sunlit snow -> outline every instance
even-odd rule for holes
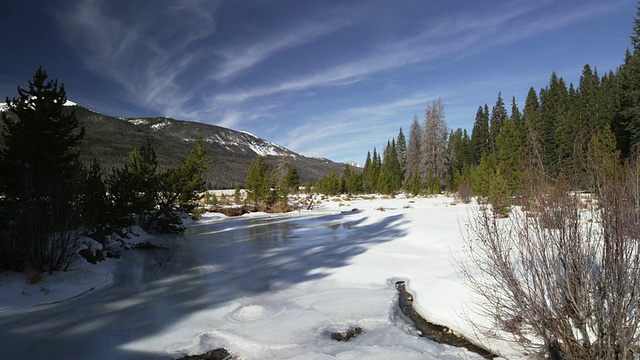
[[[395,281],[404,279],[415,298],[414,306],[425,317],[474,338],[474,330],[464,319],[472,296],[460,282],[452,264],[462,248],[461,234],[473,206],[453,203],[451,198],[438,197],[427,199],[348,200],[326,201],[313,210],[274,215],[256,213],[229,219],[213,214],[194,224],[181,236],[147,236],[142,239],[171,246],[170,250],[126,251],[120,260],[109,260],[113,281],[69,301],[34,307],[30,299],[38,288],[22,294],[24,280],[9,276],[0,277],[0,338],[0,349],[11,358],[170,359],[223,347],[245,359],[477,359],[482,357],[463,349],[435,343],[419,337],[417,332],[398,311]],[[357,325],[365,330],[360,336],[348,342],[337,342],[328,335],[333,331],[342,331]],[[70,297],[106,282],[103,278],[87,276],[76,289],[59,288]],[[511,349],[482,338],[484,344],[510,358],[517,356]],[[56,285],[47,283],[50,294],[36,294],[42,303],[51,303],[49,296],[57,291]],[[10,297],[22,299],[24,303],[6,301]]]

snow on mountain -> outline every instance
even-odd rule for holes
[[[145,125],[149,124],[149,120],[147,119],[140,119],[136,118],[132,119],[122,119],[134,125]]]
[[[283,156],[294,155],[292,152],[286,149],[281,146],[271,142],[267,141],[256,136],[248,132],[241,131],[240,133],[249,136],[244,139],[248,140],[248,144],[251,149],[252,150],[259,155],[264,156],[270,155],[275,156]]]
[[[8,105],[5,103],[0,103],[0,112],[4,112],[4,111],[8,110]],[[68,100],[67,100],[64,105],[65,106],[77,106],[78,104],[72,101]]]

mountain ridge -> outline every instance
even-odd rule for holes
[[[79,148],[81,161],[87,165],[97,158],[105,174],[109,174],[114,168],[119,168],[130,161],[129,156],[132,150],[139,148],[146,140],[151,141],[156,151],[160,169],[178,165],[186,158],[194,147],[199,135],[203,138],[203,145],[213,160],[213,165],[205,176],[206,186],[210,189],[234,188],[237,184],[244,185],[250,163],[259,156],[263,156],[267,165],[272,168],[284,160],[297,169],[303,184],[315,181],[326,175],[332,170],[340,174],[344,168],[344,164],[303,155],[249,133],[193,121],[179,120],[166,117],[139,117],[125,118],[115,117],[99,113],[72,102],[68,102],[67,111],[74,111],[81,127],[85,128],[85,136]],[[0,135],[0,144],[5,143]]]

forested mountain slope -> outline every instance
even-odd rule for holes
[[[80,148],[82,161],[89,164],[95,157],[101,165],[104,172],[109,174],[114,167],[120,167],[129,160],[129,155],[132,150],[140,147],[147,139],[151,140],[157,152],[159,165],[163,168],[177,165],[186,158],[195,145],[198,135],[202,136],[204,145],[214,162],[206,177],[207,187],[212,188],[233,188],[239,183],[244,184],[251,161],[260,155],[264,156],[267,164],[272,167],[285,158],[298,170],[302,184],[316,180],[328,174],[331,169],[341,174],[344,165],[327,160],[304,156],[250,134],[216,126],[161,117],[151,118],[134,118],[124,119],[97,113],[78,105],[67,106],[70,111],[74,110],[86,134]]]

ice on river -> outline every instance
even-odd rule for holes
[[[438,344],[419,337],[417,332],[399,312],[394,284],[397,279],[407,280],[419,313],[431,320],[462,332],[474,334],[462,317],[470,296],[457,277],[452,262],[462,245],[461,236],[470,208],[466,205],[452,205],[451,198],[438,197],[427,199],[386,199],[328,202],[316,209],[275,216],[260,214],[231,219],[212,217],[193,224],[184,236],[161,236],[146,240],[165,243],[170,250],[126,251],[112,270],[112,280],[108,285],[71,300],[48,305],[23,307],[15,303],[4,303],[16,283],[0,277],[0,323],[0,358],[170,359],[223,347],[246,359],[476,359],[480,357],[464,349]],[[339,342],[330,338],[331,332],[345,330],[354,326],[362,327],[364,333],[349,342]],[[69,296],[87,289],[66,290]],[[86,287],[90,289],[95,278],[87,278]],[[38,295],[47,304],[46,295]]]

